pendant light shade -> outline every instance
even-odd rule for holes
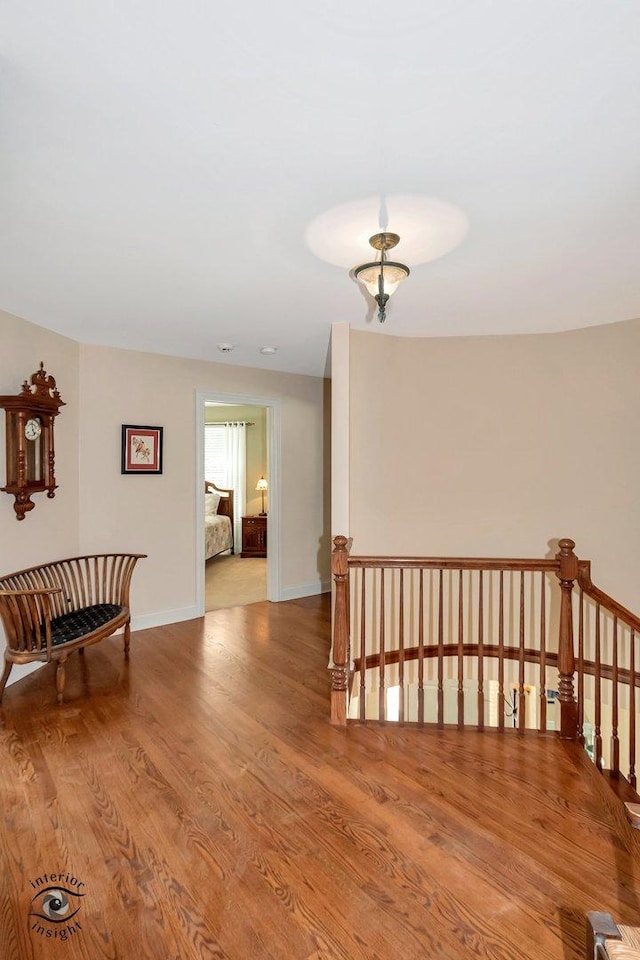
[[[410,271],[406,265],[386,259],[386,251],[396,246],[400,239],[397,234],[389,233],[379,233],[370,238],[369,242],[371,246],[380,251],[380,260],[363,264],[355,268],[354,275],[358,281],[362,282],[378,304],[378,318],[380,322],[384,322],[386,318],[386,304],[389,298],[395,291],[399,283],[409,275]]]

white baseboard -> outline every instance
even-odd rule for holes
[[[132,631],[142,630],[165,625],[189,620],[197,618],[199,614],[196,606],[190,606],[192,607],[180,608],[137,616],[132,616],[131,625]]]
[[[20,680],[44,666],[47,665],[38,661],[30,664],[18,664],[14,665],[7,683],[7,687]]]
[[[330,592],[331,590],[331,580],[323,581],[318,580],[290,587],[283,588],[280,593],[279,601],[287,601]]]

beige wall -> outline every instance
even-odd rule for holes
[[[20,393],[23,381],[30,378],[42,361],[48,373],[54,377],[65,404],[55,422],[56,478],[59,488],[54,499],[49,500],[45,494],[36,494],[33,498],[36,507],[18,522],[13,507],[14,497],[0,492],[0,572],[7,573],[48,560],[74,555],[78,552],[79,538],[78,483],[78,367],[79,349],[77,343],[0,311],[0,394],[13,395]],[[0,485],[6,484],[5,423],[4,412],[0,412]],[[11,678],[12,683],[30,669],[14,667]],[[0,654],[4,643],[0,636]]]
[[[227,420],[245,421],[254,425],[246,428],[246,515],[258,514],[261,509],[261,496],[255,489],[259,478],[263,476],[268,479],[267,472],[266,413],[266,408],[246,405],[227,405],[218,404],[205,407],[205,422],[223,422]],[[265,496],[265,509],[268,513],[268,490]]]
[[[324,383],[322,379],[85,345],[80,347],[81,441],[80,474],[80,539],[83,549],[126,549],[150,554],[136,572],[134,584],[135,614],[139,617],[149,616],[171,621],[192,613],[196,595],[196,554],[201,538],[195,527],[196,444],[196,391],[260,397],[280,402],[281,418],[281,592],[286,595],[318,589],[329,576],[327,550],[319,551],[320,540],[326,535],[323,502],[324,458],[329,455],[324,442]],[[120,429],[123,422],[164,426],[164,473],[159,476],[121,476],[120,471]]]
[[[347,534],[350,528],[349,504],[350,498],[349,478],[350,474],[350,414],[349,405],[350,383],[350,341],[351,333],[349,325],[345,322],[332,324],[331,339],[332,392],[331,399],[332,410],[331,431],[331,525],[332,537],[341,534]]]
[[[352,332],[350,339],[350,465],[349,488],[350,529],[356,553],[443,555],[545,556],[553,540],[566,535],[576,540],[579,555],[593,560],[594,582],[636,611],[640,610],[640,447],[638,440],[640,405],[637,365],[640,354],[640,320],[559,334],[484,338],[402,339],[387,335]]]

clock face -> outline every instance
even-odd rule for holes
[[[41,424],[39,420],[35,418],[31,418],[26,422],[24,430],[26,439],[31,440],[35,440],[41,435]]]

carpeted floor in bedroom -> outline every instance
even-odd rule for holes
[[[205,561],[205,611],[248,604],[266,600],[267,596],[266,581],[267,560],[258,558],[242,558],[238,555],[224,555]]]

